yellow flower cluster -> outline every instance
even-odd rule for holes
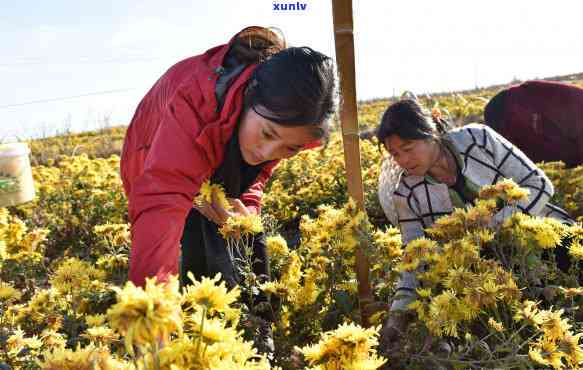
[[[437,240],[443,242],[454,239],[464,237],[467,229],[471,229],[477,232],[481,232],[481,236],[486,239],[490,238],[487,234],[487,227],[490,223],[497,206],[495,200],[484,200],[476,202],[475,206],[468,207],[467,209],[456,208],[450,216],[438,218],[433,225],[425,230],[428,235]]]
[[[40,258],[44,252],[44,244],[49,234],[49,230],[45,228],[41,228],[30,230],[20,218],[9,214],[7,208],[0,208],[0,259],[13,259],[17,261],[21,261],[28,258]]]
[[[82,291],[96,288],[99,283],[103,283],[105,278],[105,272],[94,267],[90,263],[74,258],[68,258],[63,261],[55,271],[49,281],[54,289],[63,294],[72,294],[76,296]]]
[[[240,293],[238,288],[229,291],[218,275],[214,279],[204,278],[199,282],[189,275],[193,284],[185,287],[181,294],[178,290],[178,279],[172,276],[168,282],[156,284],[155,279],[147,279],[144,290],[128,282],[123,289],[114,288],[118,295],[118,302],[109,309],[107,314],[111,328],[123,335],[127,352],[137,360],[128,368],[139,370],[153,369],[176,370],[196,368],[201,369],[271,369],[270,364],[265,356],[260,356],[250,343],[243,340],[241,332],[236,329],[240,319],[240,310],[235,307]],[[92,338],[95,343],[109,343],[116,338],[115,333],[102,325],[88,329],[86,336]],[[102,318],[98,317],[90,320],[96,324],[101,324]],[[140,350],[134,352],[134,346]]]
[[[211,180],[207,180],[202,183],[199,194],[195,199],[195,204],[201,204],[204,202],[211,204],[216,201],[221,207],[227,210],[233,209],[228,200],[223,187],[219,184],[214,184],[209,181]]]
[[[44,240],[42,244],[48,255],[55,258],[65,255],[77,256],[83,259],[90,255],[95,258],[111,253],[108,242],[102,234],[100,228],[94,229],[97,225],[122,225],[127,223],[127,202],[121,184],[119,173],[119,158],[116,154],[108,158],[90,159],[86,154],[73,157],[62,156],[50,167],[41,165],[33,167],[33,173],[37,196],[34,201],[16,207],[15,212],[26,221],[29,227],[41,230],[50,229],[51,237]],[[123,238],[120,231],[113,241],[120,242]],[[36,234],[29,232],[29,238]],[[129,242],[124,246],[129,249]]]
[[[170,334],[176,332],[181,334],[183,321],[182,312],[180,306],[181,299],[178,289],[178,280],[175,278],[164,284],[156,284],[156,278],[147,279],[145,289],[135,286],[132,282],[128,282],[124,288],[113,287],[117,294],[118,302],[109,309],[107,313],[111,327],[125,336],[125,346],[128,353],[134,354],[134,345],[142,345],[155,343],[159,341],[165,342],[169,340]]]
[[[233,289],[229,292],[226,287],[224,281],[218,284],[221,279],[220,273],[216,275],[213,279],[203,277],[201,281],[195,280],[191,272],[188,272],[188,276],[194,285],[189,285],[184,288],[183,297],[183,303],[187,306],[189,310],[195,310],[201,306],[210,314],[214,314],[218,312],[224,312],[228,311],[230,306],[234,304],[241,293],[237,287]]]
[[[6,282],[4,282],[0,280],[0,301],[3,301],[9,303],[13,301],[17,301],[21,298],[21,294],[18,290],[14,288],[13,284]]]
[[[345,320],[354,321],[358,319],[357,284],[354,269],[355,252],[358,247],[379,257],[389,255],[396,259],[400,254],[400,236],[395,229],[377,233],[376,242],[372,237],[372,228],[365,214],[359,210],[354,202],[350,201],[341,209],[325,206],[318,207],[318,218],[304,216],[300,225],[302,243],[295,249],[289,250],[284,240],[279,236],[268,237],[268,250],[275,258],[275,280],[261,284],[260,289],[269,294],[277,295],[281,302],[280,317],[277,323],[278,335],[290,338],[294,337],[303,338],[308,337],[315,338],[319,333],[319,325],[330,314],[337,315],[340,309]],[[373,282],[390,285],[387,277],[374,274],[378,279]],[[379,270],[385,272],[384,267],[392,261],[384,263],[379,261]]]
[[[560,245],[562,238],[569,232],[570,228],[554,219],[546,218],[536,218],[520,213],[519,212],[504,222],[502,234],[513,239],[517,245],[525,249],[534,249],[538,248],[545,249],[553,249]]]
[[[576,260],[579,261],[583,260],[583,227],[572,227],[568,232],[568,234],[571,238],[571,244],[569,248],[569,255]]]
[[[515,280],[498,261],[481,258],[481,250],[489,249],[496,251],[497,246],[490,246],[495,237],[494,232],[479,227],[486,224],[496,209],[491,200],[482,200],[477,202],[476,206],[467,210],[457,210],[451,215],[440,218],[432,227],[426,230],[427,234],[445,242],[441,243],[421,237],[407,244],[401,263],[396,268],[400,271],[416,271],[422,266],[424,271],[417,273],[425,288],[419,291],[420,299],[412,304],[411,308],[415,309],[419,316],[436,335],[458,336],[459,323],[475,319],[483,310],[496,308],[499,302],[513,303],[522,296]],[[568,227],[550,219],[540,219],[517,213],[505,222],[500,232],[500,236],[506,236],[525,249],[519,254],[526,257],[533,249],[538,250],[557,247]],[[507,251],[500,254],[507,254],[501,260],[509,263],[511,256]]]
[[[557,311],[549,310],[539,310],[536,303],[531,301],[526,301],[524,305],[517,314],[518,319],[526,319],[536,327],[543,334],[529,344],[529,356],[535,363],[546,366],[550,366],[556,369],[570,369],[579,368],[583,362],[583,348],[579,345],[579,340],[583,333],[573,334],[571,330],[572,326],[568,321],[562,317],[563,313],[562,309]]]
[[[347,189],[342,140],[340,133],[333,133],[328,143],[322,148],[301,152],[292,158],[281,162],[270,181],[267,185],[263,199],[265,213],[269,214],[282,223],[290,222],[305,214],[310,214],[320,205],[325,204],[340,208],[348,201]],[[377,197],[377,187],[382,159],[382,154],[375,141],[361,141],[361,161],[363,172],[362,176],[365,193],[365,206],[370,217],[376,219],[383,219],[384,215]]]
[[[539,310],[536,303],[527,299],[542,294],[534,286],[543,279],[569,282],[573,279],[559,280],[559,275],[549,275],[549,267],[553,262],[542,252],[562,246],[564,236],[571,235],[571,255],[583,233],[580,225],[568,226],[548,218],[535,218],[518,212],[508,218],[497,231],[489,228],[491,218],[499,208],[495,199],[502,199],[505,205],[524,199],[528,194],[509,181],[481,190],[480,196],[487,199],[478,200],[474,206],[467,209],[457,209],[450,215],[438,219],[432,227],[425,230],[427,235],[435,239],[419,238],[409,242],[405,249],[397,270],[415,272],[422,286],[417,289],[418,299],[409,305],[432,334],[466,341],[469,349],[475,348],[473,333],[468,329],[480,326],[489,333],[488,346],[497,346],[498,350],[490,351],[487,362],[498,356],[500,364],[520,364],[522,360],[504,353],[500,348],[511,345],[511,339],[523,346],[529,345],[529,358],[536,363],[560,369],[567,368],[578,368],[583,361],[583,351],[579,345],[579,338],[582,334],[574,334],[567,319],[562,317],[563,310]],[[577,297],[580,292],[580,287],[561,289],[566,297]],[[518,335],[529,325],[535,332],[535,336]],[[478,367],[479,358],[467,361]],[[514,320],[503,319],[511,316],[513,311]],[[490,338],[500,338],[498,343]]]
[[[504,179],[493,185],[487,185],[481,188],[478,196],[482,199],[494,199],[499,198],[508,204],[513,205],[521,201],[528,199],[529,192],[528,189],[521,188],[511,179]]]
[[[52,166],[59,161],[62,156],[76,156],[84,154],[91,158],[105,158],[115,154],[120,155],[126,130],[126,127],[117,127],[105,128],[100,130],[88,132],[72,134],[68,134],[34,140],[30,140],[28,143],[32,153],[31,164],[35,166],[42,165]]]
[[[248,215],[237,215],[228,218],[224,224],[220,227],[219,232],[226,239],[238,240],[263,232],[263,227],[260,215],[252,213]]]
[[[118,246],[130,243],[130,224],[115,224],[107,223],[102,225],[97,225],[92,229],[95,235],[102,238],[107,242],[109,246]]]
[[[281,304],[276,313],[276,361],[287,370],[298,368],[289,359],[294,347],[322,339],[319,345],[304,347],[307,361],[316,369],[373,369],[385,362],[374,353],[377,334],[346,323],[337,330],[323,334],[324,329],[359,319],[354,262],[355,247],[362,247],[371,262],[371,283],[378,300],[392,296],[398,271],[423,269],[416,310],[423,325],[416,325],[404,348],[422,348],[411,345],[428,329],[453,345],[454,367],[532,367],[581,368],[580,325],[560,313],[561,308],[577,317],[581,312],[577,265],[573,263],[570,280],[554,268],[551,256],[559,241],[569,240],[569,254],[573,260],[583,260],[583,235],[580,224],[568,228],[551,221],[517,214],[497,229],[490,228],[493,215],[500,207],[521,201],[528,193],[507,181],[485,190],[481,195],[494,197],[438,221],[424,239],[411,243],[403,251],[398,230],[384,227],[386,221],[377,199],[377,183],[383,157],[376,140],[360,142],[366,207],[370,221],[383,227],[376,231],[353,204],[348,204],[341,135],[335,131],[324,148],[303,152],[282,163],[266,188],[264,212],[280,223],[287,238],[293,225],[301,220],[301,244],[289,248],[282,236],[268,234],[267,247],[275,280],[259,285],[263,291],[280,296]],[[217,277],[196,282],[180,294],[175,280],[159,286],[152,282],[143,289],[126,285],[130,242],[127,205],[119,174],[119,156],[125,128],[31,141],[37,197],[31,203],[0,210],[0,339],[0,361],[14,368],[73,369],[269,369],[272,365],[242,338],[240,315],[245,314],[238,290],[227,290]],[[583,217],[583,167],[567,169],[561,164],[543,164],[556,189],[553,201],[578,217]],[[423,102],[457,124],[480,115],[486,99],[498,91],[493,89],[466,95],[421,96]],[[376,126],[389,100],[359,104],[359,122],[369,127]],[[231,220],[229,239],[261,231],[260,219]],[[529,301],[543,297],[557,310],[542,310]],[[201,190],[209,201],[217,189],[207,182]],[[552,298],[548,293],[551,289],[561,293]],[[227,206],[226,197],[218,197]]]
[[[377,369],[387,362],[377,354],[375,348],[378,343],[378,327],[374,328],[364,329],[354,324],[342,324],[336,330],[328,332],[322,333],[320,341],[316,344],[303,347],[300,351],[314,370],[370,370]]]
[[[363,212],[359,210],[354,200],[350,199],[342,209],[336,209],[329,206],[320,206],[318,209],[319,214],[317,219],[314,220],[304,215],[300,228],[305,239],[303,245],[309,249],[309,258],[320,256],[330,257],[336,255],[341,255],[344,257],[353,256],[356,249],[360,243],[367,235],[369,225],[367,215]],[[353,264],[353,257],[349,260],[345,260],[344,264]]]
[[[286,240],[280,235],[274,235],[266,237],[266,242],[267,252],[270,259],[271,263],[279,264],[284,258],[288,256],[289,250]]]
[[[69,349],[61,348],[56,349],[46,354],[44,361],[40,361],[38,365],[44,370],[125,370],[134,369],[134,367],[118,359],[111,355],[106,347],[97,347],[92,344],[82,348],[79,345],[75,351]]]
[[[555,204],[563,208],[579,221],[583,221],[583,165],[572,168],[566,168],[564,163],[560,162],[552,162],[548,163],[543,163],[540,167],[552,182],[555,189],[555,193],[551,200]]]

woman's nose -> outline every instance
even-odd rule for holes
[[[404,155],[400,155],[396,161],[399,166],[403,168],[408,168],[409,166],[409,157]]]
[[[265,143],[260,149],[259,147],[258,153],[261,157],[261,160],[264,161],[275,159],[274,156],[277,149],[275,144],[271,143]]]

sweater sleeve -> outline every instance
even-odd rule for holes
[[[159,280],[166,280],[170,274],[177,274],[181,239],[187,214],[191,210],[193,198],[200,188],[202,181],[209,176],[211,171],[204,149],[195,143],[198,125],[192,122],[193,115],[188,113],[190,108],[186,100],[178,97],[171,102],[161,117],[161,123],[151,145],[144,167],[143,173],[135,179],[133,187],[128,199],[130,219],[132,223],[131,229],[132,245],[130,263],[129,279],[137,285],[144,285],[146,277],[156,276]]]
[[[493,166],[498,170],[494,183],[503,178],[513,179],[520,187],[529,189],[529,195],[527,199],[518,203],[517,207],[507,206],[500,210],[494,217],[493,224],[498,225],[517,211],[533,215],[539,215],[553,194],[554,190],[552,183],[542,170],[535,165],[523,152],[495,131],[488,127],[482,125],[481,132],[476,135],[481,135],[483,140],[486,144],[483,150],[489,151],[493,162]]]
[[[395,208],[398,218],[398,222],[401,232],[403,243],[405,245],[411,241],[424,235],[424,225],[422,217],[414,210],[413,199],[411,192],[402,182],[400,187],[395,191],[393,196]],[[417,295],[416,290],[420,285],[416,277],[416,272],[402,272],[399,277],[391,306],[390,311],[395,311],[408,310],[407,306],[416,299]]]

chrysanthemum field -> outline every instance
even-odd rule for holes
[[[202,279],[182,291],[176,278],[162,285],[151,279],[143,289],[126,282],[130,244],[127,204],[119,175],[119,152],[125,129],[117,128],[96,133],[73,135],[30,142],[37,197],[32,203],[0,209],[0,369],[145,369],[344,369],[529,369],[540,368],[573,369],[583,367],[583,349],[579,341],[583,333],[583,274],[580,263],[583,257],[583,166],[567,170],[560,162],[541,165],[556,186],[553,202],[567,210],[579,223],[570,227],[553,221],[517,214],[496,229],[488,225],[498,203],[512,205],[525,194],[511,180],[483,190],[475,206],[442,218],[421,238],[403,247],[398,229],[388,223],[377,199],[377,183],[384,155],[374,140],[360,142],[367,214],[361,213],[347,196],[341,136],[336,131],[322,149],[306,151],[282,163],[266,189],[262,219],[231,220],[222,231],[240,257],[244,283],[230,291],[218,276]],[[423,264],[418,300],[411,305],[417,317],[393,353],[388,355],[377,350],[379,334],[399,271],[413,271]],[[256,327],[249,317],[258,308],[245,306],[240,298],[260,290],[271,296],[276,351],[273,357],[261,356],[253,346]],[[461,125],[480,116],[485,103],[496,91],[422,98],[429,107],[439,108],[447,118]],[[360,244],[370,260],[370,279],[377,303],[370,328],[360,327],[354,251]],[[273,277],[269,282],[251,273],[246,248],[255,232],[265,232]],[[359,120],[365,127],[375,125],[388,103],[387,99],[359,105]],[[557,268],[554,249],[562,242],[572,262],[567,272]],[[221,190],[207,183],[206,194]]]

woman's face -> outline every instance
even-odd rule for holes
[[[400,167],[407,171],[408,174],[419,176],[424,176],[435,162],[438,152],[438,148],[435,142],[431,140],[405,140],[396,135],[389,135],[384,142],[385,147]]]
[[[315,141],[313,134],[313,129],[308,126],[288,127],[283,126],[266,119],[259,115],[252,109],[247,109],[243,116],[239,130],[239,142],[242,155],[245,162],[251,165],[256,165],[263,162],[291,157],[296,154],[306,145]]]

